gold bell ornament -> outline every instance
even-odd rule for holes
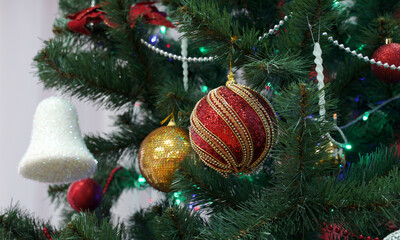
[[[59,97],[51,97],[42,101],[38,106],[34,115],[32,135],[30,144],[18,167],[18,171],[23,177],[41,182],[54,183],[68,183],[89,177],[95,172],[97,166],[97,162],[87,148],[81,135],[76,109],[72,103]]]

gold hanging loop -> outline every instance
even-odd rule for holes
[[[226,86],[233,84],[236,84],[236,82],[234,78],[234,73],[232,71],[232,47],[233,43],[239,38],[236,36],[232,36],[231,39],[229,55],[229,62],[230,66],[229,73],[227,77],[228,77],[228,81],[226,82]]]
[[[170,120],[167,126],[176,126],[173,112],[172,111],[170,115],[169,115],[162,121],[160,123],[162,126],[167,120],[171,119]]]

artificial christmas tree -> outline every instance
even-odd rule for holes
[[[227,1],[213,0],[164,0],[166,15],[160,11],[161,4],[128,0],[111,0],[104,2],[77,0],[60,0],[60,17],[54,24],[54,38],[46,42],[34,60],[41,81],[46,88],[56,89],[67,95],[91,101],[100,106],[116,111],[115,132],[105,135],[86,135],[85,144],[98,161],[98,168],[92,177],[104,189],[101,204],[93,211],[76,214],[66,203],[68,184],[49,186],[49,194],[54,202],[65,205],[64,224],[55,230],[50,224],[35,220],[14,206],[0,215],[0,234],[6,238],[47,239],[209,239],[381,239],[399,228],[400,194],[399,153],[392,147],[399,136],[400,86],[393,78],[375,77],[370,65],[379,72],[392,71],[390,76],[399,74],[398,55],[390,53],[390,60],[378,61],[373,54],[390,37],[395,44],[400,42],[399,2],[392,0],[292,0]],[[188,155],[176,169],[164,199],[134,213],[125,222],[111,223],[110,209],[124,190],[149,188],[138,167],[138,150],[145,138],[158,127],[161,120],[171,112],[175,113],[177,126],[185,130],[191,125],[192,142],[200,156]],[[222,176],[201,161],[213,150],[221,152],[218,162],[223,171],[237,173]],[[228,70],[236,73],[238,82],[246,86],[241,89],[224,87]],[[182,57],[179,41],[168,33],[174,25],[183,39]],[[345,161],[331,161],[334,150],[344,151]],[[202,112],[203,119],[196,115],[205,105],[214,110]],[[204,150],[205,141],[221,143]],[[329,70],[329,84],[325,85],[324,68]],[[139,161],[152,161],[151,157],[145,156]],[[168,139],[152,148],[162,147]],[[316,71],[315,79],[309,75]]]

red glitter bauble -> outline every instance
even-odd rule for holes
[[[231,84],[214,89],[206,96],[198,102],[191,115],[190,138],[192,146],[204,163],[222,174],[226,176],[230,172],[238,175],[252,172],[262,164],[269,152],[275,140],[276,130],[276,115],[270,103],[262,96],[250,88],[237,84],[231,83]]]
[[[372,57],[377,61],[375,62],[381,61],[382,64],[388,63],[389,66],[395,65],[397,69],[400,65],[400,44],[396,43],[391,43],[382,46],[377,49],[374,53]],[[372,71],[377,78],[384,82],[389,83],[396,83],[400,82],[400,72],[398,69],[392,70],[390,67],[386,68],[382,66],[378,66],[375,64],[371,66]]]
[[[92,211],[96,209],[100,205],[102,198],[102,189],[100,185],[94,180],[89,178],[85,178],[87,179],[80,180],[73,183],[69,186],[67,194],[67,200],[70,205],[74,210],[78,212],[87,210]]]

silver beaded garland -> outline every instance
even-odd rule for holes
[[[359,55],[355,50],[352,51],[349,47],[345,47],[344,44],[338,44],[340,43],[336,40],[334,40],[332,36],[330,36],[326,38],[328,39],[328,41],[332,42],[332,44],[339,47],[339,49],[344,50],[348,53],[350,53],[354,56],[357,56],[358,59],[363,60],[366,62],[368,62],[372,65],[376,64],[379,67],[389,68],[393,70],[397,70],[400,71],[400,66],[390,65],[387,63],[383,63],[380,61],[376,62],[376,60],[374,59],[369,59],[369,57],[368,56],[364,56],[360,53]],[[328,33],[326,32],[322,33],[323,36],[328,36]]]

